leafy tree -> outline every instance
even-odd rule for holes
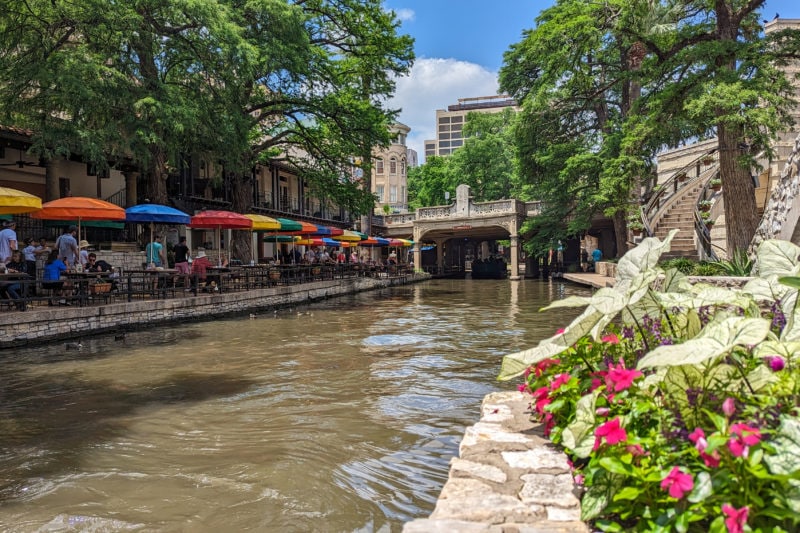
[[[409,169],[407,178],[408,184],[408,194],[409,208],[415,209],[420,207],[442,205],[446,205],[445,195],[446,191],[454,195],[456,187],[460,184],[458,177],[451,172],[449,158],[440,156],[431,156],[426,159],[425,164]]]
[[[489,201],[520,196],[520,182],[514,139],[514,130],[516,119],[516,112],[509,107],[497,113],[486,113],[474,112],[468,113],[463,131],[465,139],[463,146],[455,151],[450,157],[449,163],[452,173],[461,177],[460,181],[470,186],[476,201]]]
[[[620,158],[623,154],[623,128],[638,93],[639,62],[632,59],[633,40],[620,31],[618,26],[637,3],[618,0],[602,3],[562,0],[540,14],[535,29],[527,31],[522,41],[512,46],[506,54],[500,77],[501,88],[522,102],[518,140],[522,173],[530,182],[533,196],[543,201],[543,214],[522,227],[532,238],[527,239],[526,248],[530,253],[542,253],[556,239],[572,235],[589,227],[592,217],[601,212],[612,217],[617,237],[617,254],[626,251],[626,215],[631,209],[631,196],[644,169],[642,164],[620,168]]]

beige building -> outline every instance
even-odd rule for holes
[[[406,142],[410,128],[403,124],[397,123],[392,126],[391,131],[395,139],[387,149],[373,151],[371,189],[376,197],[376,210],[377,214],[383,214],[386,205],[393,212],[406,212],[408,204],[407,191],[407,170],[417,165],[417,155],[415,151],[407,147]]]
[[[464,138],[462,133],[467,113],[472,112],[495,113],[509,107],[517,108],[517,102],[507,95],[488,96],[465,98],[459,98],[457,104],[448,106],[447,110],[436,110],[436,139],[424,141],[426,159],[430,156],[445,156],[450,154],[456,149],[463,146]]]

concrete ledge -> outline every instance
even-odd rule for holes
[[[404,524],[403,533],[457,532],[526,533],[588,533],[589,529],[580,519],[580,503],[566,456],[544,438],[541,432],[541,426],[531,421],[529,408],[530,398],[517,391],[492,393],[483,398],[481,421],[467,429],[459,449],[459,457],[452,459],[449,478],[440,495],[433,513],[426,519],[418,519]]]
[[[403,277],[385,278],[353,277],[340,280],[330,280],[240,292],[200,295],[193,297],[113,303],[104,305],[83,307],[29,308],[28,312],[0,313],[0,348],[48,341],[56,339],[81,337],[108,331],[116,331],[140,328],[160,323],[194,320],[300,304],[333,297],[430,279],[429,275],[420,273]]]

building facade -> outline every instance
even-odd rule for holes
[[[390,146],[385,149],[373,151],[371,189],[376,198],[376,204],[375,209],[377,214],[390,213],[406,213],[408,209],[407,178],[408,169],[417,165],[417,153],[412,149],[408,148],[406,142],[410,128],[404,124],[396,123],[390,128],[394,140]]]
[[[464,142],[463,127],[466,121],[466,117],[469,112],[496,113],[508,107],[517,108],[517,102],[507,95],[488,96],[465,98],[459,98],[457,104],[448,106],[447,110],[436,110],[436,139],[424,141],[426,159],[430,156],[443,156],[450,155],[453,151],[462,146]]]

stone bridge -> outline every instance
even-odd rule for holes
[[[410,238],[414,241],[414,265],[421,265],[421,247],[423,243],[436,243],[437,265],[441,270],[445,265],[446,242],[467,239],[484,242],[510,239],[511,279],[520,279],[519,268],[519,229],[526,218],[540,213],[540,202],[527,202],[511,199],[477,203],[472,201],[469,186],[462,184],[456,188],[456,202],[450,205],[420,208],[413,214],[392,215],[385,217],[387,237]]]

